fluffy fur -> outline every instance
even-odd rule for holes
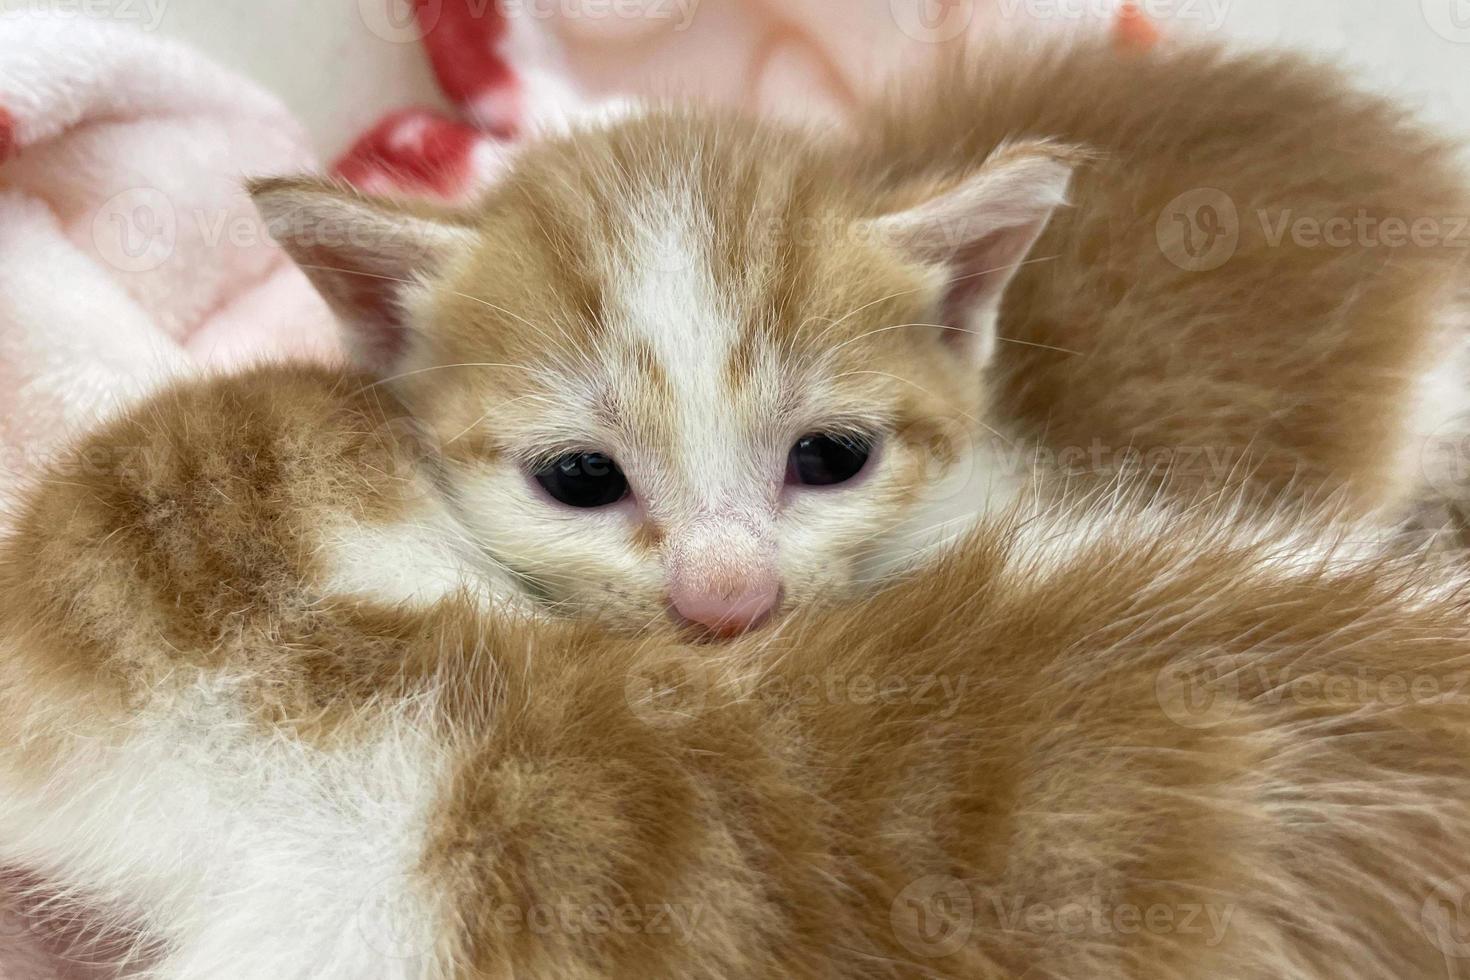
[[[147,977],[712,978],[1433,976],[1463,950],[1454,919],[1470,870],[1470,641],[1464,585],[1444,572],[1339,541],[1257,527],[1225,508],[1163,509],[1118,504],[1023,511],[986,522],[949,558],[861,604],[802,609],[774,629],[715,648],[685,646],[660,628],[637,637],[537,617],[463,591],[390,603],[332,586],[330,532],[345,520],[393,538],[436,499],[414,489],[426,463],[411,441],[386,437],[398,411],[361,377],[276,370],[174,390],[86,440],[37,492],[0,553],[0,854],[143,933],[135,964]]]
[[[1110,46],[988,52],[840,133],[795,130],[699,110],[668,109],[532,146],[477,208],[448,214],[366,199],[310,179],[261,182],[255,197],[283,240],[353,326],[365,359],[434,435],[445,459],[445,487],[472,535],[552,601],[635,625],[663,617],[669,593],[691,585],[717,593],[774,574],[793,603],[889,575],[1012,500],[1037,470],[1083,481],[1127,471],[1187,488],[1219,486],[1245,473],[1264,495],[1332,499],[1358,513],[1397,516],[1422,493],[1422,439],[1465,406],[1461,328],[1449,326],[1470,240],[1469,209],[1451,148],[1404,119],[1400,107],[1354,92],[1337,72],[1285,55],[1228,56],[1208,47],[1121,57]],[[616,507],[580,512],[552,505],[526,477],[538,462],[565,450],[609,452],[627,472],[634,495]],[[881,450],[861,481],[819,492],[781,485],[787,450],[810,430],[874,435]]]

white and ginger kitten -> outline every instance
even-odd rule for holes
[[[700,110],[663,110],[530,146],[476,208],[453,212],[370,199],[313,178],[261,181],[253,192],[273,231],[342,315],[360,365],[380,377],[423,423],[451,502],[472,536],[546,600],[642,624],[665,613],[725,634],[755,626],[786,600],[834,594],[908,563],[1014,497],[1037,469],[1109,474],[1138,460],[1156,478],[1208,488],[1245,473],[1266,494],[1334,495],[1349,510],[1396,514],[1416,495],[1424,433],[1460,410],[1460,341],[1445,326],[1467,253],[1451,236],[1470,214],[1450,148],[1405,120],[1397,107],[1353,91],[1339,74],[1283,56],[1228,57],[1207,48],[1122,57],[1109,46],[992,55],[840,133],[811,133]],[[1303,223],[1332,232],[1344,220],[1443,231],[1398,242],[1297,234]]]
[[[1257,528],[1227,508],[1139,510],[1118,504],[988,519],[946,559],[860,603],[793,609],[779,628],[737,637],[718,649],[683,644],[666,624],[634,636],[593,623],[506,614],[478,600],[471,577],[437,595],[388,603],[342,579],[333,564],[342,526],[387,540],[435,513],[393,405],[364,379],[322,370],[272,370],[176,388],[91,435],[55,466],[0,544],[0,867],[24,868],[40,893],[31,930],[80,919],[102,933],[70,957],[150,980],[861,980],[1427,978],[1463,967],[1460,916],[1470,890],[1470,592],[1447,572]]]

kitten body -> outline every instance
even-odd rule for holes
[[[1247,477],[1265,498],[1325,499],[1393,523],[1425,493],[1425,441],[1466,408],[1461,289],[1470,215],[1453,149],[1405,120],[1398,106],[1353,91],[1338,73],[1288,55],[1228,55],[1207,47],[1122,57],[1109,46],[987,51],[843,132],[797,130],[696,109],[663,109],[532,145],[475,209],[447,212],[370,200],[312,180],[263,181],[255,194],[274,231],[341,312],[361,361],[383,378],[436,439],[451,502],[471,535],[563,607],[641,624],[666,613],[730,633],[754,624],[779,603],[841,592],[914,564],[1035,480],[1087,481],[1125,471],[1193,492]],[[576,510],[550,499],[531,474],[592,452],[619,467],[629,493],[610,505]],[[816,488],[794,478],[795,445],[811,433],[853,440],[872,454],[853,480]]]
[[[322,563],[343,524],[392,535],[425,497],[402,486],[426,462],[408,442],[382,438],[385,411],[351,376],[270,371],[170,391],[86,440],[34,495],[0,551],[0,862],[33,870],[66,900],[106,910],[138,933],[140,975],[162,978],[829,977],[1386,977],[1434,975],[1461,953],[1453,923],[1470,868],[1470,709],[1463,690],[1470,647],[1462,579],[1310,533],[1255,525],[1230,508],[1159,509],[1101,501],[988,520],[946,559],[860,604],[798,610],[775,630],[690,648],[659,627],[638,637],[515,611],[475,586],[388,601],[347,586]],[[103,465],[121,444],[142,448],[136,465]],[[323,422],[307,433],[296,410],[308,404]]]

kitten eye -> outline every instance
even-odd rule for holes
[[[627,496],[628,486],[627,479],[610,456],[596,452],[565,454],[534,473],[534,479],[556,500],[573,508],[597,508],[615,503]]]
[[[866,464],[872,451],[871,443],[847,436],[812,433],[799,439],[789,453],[787,482],[815,486],[826,486],[844,483],[858,475]]]

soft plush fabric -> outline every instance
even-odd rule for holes
[[[9,16],[0,25],[0,291],[0,491],[13,487],[58,440],[118,402],[181,370],[249,361],[264,355],[331,356],[336,347],[330,318],[319,298],[262,231],[240,182],[245,175],[299,170],[315,166],[305,134],[272,96],[184,48],[117,25]]]
[[[447,101],[458,109],[457,119],[412,107],[391,113],[356,143],[336,165],[338,174],[365,189],[417,193],[453,199],[471,196],[498,168],[497,148],[613,100],[626,97],[690,96],[769,115],[815,120],[840,119],[861,99],[874,97],[895,79],[963,46],[1001,38],[1005,44],[1033,32],[1113,30],[1121,47],[1145,47],[1157,41],[1156,29],[1135,5],[1119,0],[1067,5],[1029,4],[1015,0],[851,0],[837,17],[829,0],[720,0],[640,0],[632,4],[530,2],[501,5],[472,0],[413,0],[415,30]]]

